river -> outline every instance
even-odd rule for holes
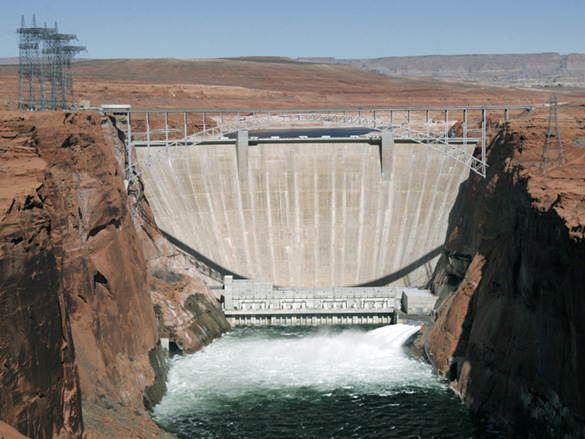
[[[393,325],[375,328],[307,326],[238,327],[195,354],[170,360],[168,391],[160,404],[155,407],[153,415],[160,426],[182,438],[401,438],[477,438],[484,439],[501,437],[484,422],[475,419],[441,380],[432,373],[428,365],[410,355],[404,346],[418,330],[417,326]]]

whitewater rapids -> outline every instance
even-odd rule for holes
[[[368,331],[349,329],[338,331],[322,326],[316,332],[305,334],[294,327],[257,331],[252,328],[242,328],[226,335],[198,353],[182,358],[177,356],[171,363],[168,385],[168,393],[154,411],[155,417],[160,419],[190,414],[195,410],[205,411],[217,409],[218,404],[225,405],[226,401],[239,398],[251,392],[276,392],[281,397],[294,397],[298,388],[311,389],[325,396],[338,389],[356,393],[364,393],[384,395],[402,391],[406,387],[444,387],[430,372],[428,366],[407,355],[402,348],[403,344],[419,331],[420,327],[399,324],[382,327]]]

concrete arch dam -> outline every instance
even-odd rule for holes
[[[468,178],[470,168],[422,144],[407,140],[391,140],[391,145],[383,145],[382,138],[306,139],[247,139],[247,132],[242,146],[239,140],[222,139],[193,146],[142,171],[146,195],[153,209],[158,225],[175,244],[195,256],[212,286],[221,284],[224,275],[254,279],[272,279],[275,285],[297,287],[321,287],[367,285],[421,286],[430,276],[445,241],[449,215],[462,182]],[[137,160],[146,159],[147,147],[136,147]],[[476,144],[466,145],[470,154]],[[165,146],[150,146],[151,151]]]

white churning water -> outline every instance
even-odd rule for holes
[[[356,329],[346,329],[339,332],[322,326],[312,333],[303,333],[292,327],[245,334],[250,328],[239,328],[223,337],[196,354],[172,360],[168,384],[168,393],[154,411],[156,419],[186,415],[195,411],[218,410],[217,404],[225,404],[226,400],[239,398],[251,392],[277,392],[280,397],[295,397],[298,388],[315,390],[324,396],[341,388],[350,393],[385,395],[401,392],[410,387],[444,389],[445,385],[432,375],[428,366],[405,354],[402,345],[419,331],[419,327],[398,324],[367,331]]]
[[[409,439],[430,438],[453,439],[491,439],[500,437],[489,425],[475,422],[465,407],[431,371],[429,366],[408,355],[403,346],[420,328],[411,326],[393,325],[370,330],[364,328],[297,326],[238,327],[196,354],[172,360],[167,394],[153,412],[157,423],[181,439],[273,439]]]

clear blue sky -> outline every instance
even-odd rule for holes
[[[38,23],[52,24],[57,21],[61,32],[78,34],[79,44],[87,47],[89,53],[80,56],[94,58],[211,58],[254,55],[263,56],[362,58],[436,54],[483,54],[548,52],[585,53],[585,0],[286,0],[30,0],[2,0],[0,19],[0,57],[18,56],[16,29],[23,13],[28,26],[34,13]]]

